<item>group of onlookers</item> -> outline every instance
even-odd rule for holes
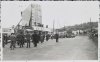
[[[51,38],[51,39],[55,38],[56,40],[56,42],[58,42],[59,36],[57,33],[53,36],[54,35],[46,34],[46,35],[43,33],[42,32],[40,33],[36,31],[34,31],[34,33],[32,35],[27,31],[25,35],[21,32],[20,33],[16,35],[15,33],[11,33],[11,35],[9,36],[10,44],[11,51],[12,50],[17,47],[16,46],[17,44],[20,48],[24,47],[25,43],[27,44],[26,48],[30,48],[31,44],[30,46],[31,42],[34,44],[34,47],[37,47],[37,45],[39,42],[43,43],[46,38],[46,42],[47,41]],[[7,46],[8,42],[8,36],[7,35],[3,35],[3,46],[4,48],[6,44]]]

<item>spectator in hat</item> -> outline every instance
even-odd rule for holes
[[[56,42],[58,42],[59,38],[59,34],[57,32],[55,35]]]
[[[10,39],[11,41],[11,45],[10,46],[11,50],[14,50],[16,42],[16,37],[14,33],[11,33]]]
[[[26,38],[27,48],[30,48],[30,37],[31,37],[28,31],[27,30]]]
[[[39,42],[39,36],[37,32],[35,30],[33,35],[32,33],[32,41],[34,45],[34,47],[37,47],[37,43]]]

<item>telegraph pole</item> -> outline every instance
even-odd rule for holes
[[[53,20],[53,35],[54,33],[54,28],[55,20]]]

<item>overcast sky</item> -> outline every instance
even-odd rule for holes
[[[41,5],[42,13],[42,22],[44,25],[48,25],[51,29],[53,26],[53,21],[55,21],[55,28],[60,28],[64,26],[64,25],[67,26],[78,24],[85,23],[83,22],[88,22],[90,21],[90,17],[92,22],[100,20],[98,19],[99,17],[99,2],[97,1],[86,2],[86,1],[84,2],[80,1],[76,1],[72,2],[74,1],[70,2],[72,1],[55,2],[51,1],[52,2],[47,1],[43,2],[44,1],[40,2],[36,1],[28,2],[30,1],[26,2],[16,2],[14,1],[10,2],[6,1],[8,2],[2,2],[1,16],[2,26],[4,28],[11,27],[13,25],[17,25],[21,18],[21,11],[23,11],[26,7],[32,3],[33,4],[37,4]]]

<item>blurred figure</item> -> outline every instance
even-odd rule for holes
[[[39,42],[39,36],[37,32],[35,30],[33,35],[32,33],[32,41],[34,45],[34,47],[37,47],[37,43]]]
[[[20,48],[22,48],[24,43],[24,36],[21,31],[20,34],[17,35],[17,37]]]
[[[2,44],[3,48],[5,47],[5,43],[4,36],[5,36],[4,34],[2,38],[3,40]]]
[[[38,31],[37,33],[38,37],[38,43],[41,42],[41,35],[42,33]]]
[[[19,47],[19,42],[18,35],[16,35],[16,42]]]
[[[59,34],[57,32],[55,35],[56,42],[58,42],[59,38]]]
[[[47,34],[46,37],[46,41],[50,40],[49,39],[49,34]]]
[[[30,48],[30,37],[31,37],[29,33],[30,32],[27,32],[26,37],[27,48]]]
[[[45,34],[43,34],[43,43],[45,39]]]
[[[5,44],[7,44],[8,38],[6,33],[4,36],[4,40]]]
[[[41,31],[40,40],[42,44],[44,41],[45,36]]]
[[[14,33],[11,33],[10,39],[11,41],[11,45],[10,46],[11,50],[14,50],[16,42],[16,37]]]
[[[51,38],[53,41],[53,34],[51,34]]]

